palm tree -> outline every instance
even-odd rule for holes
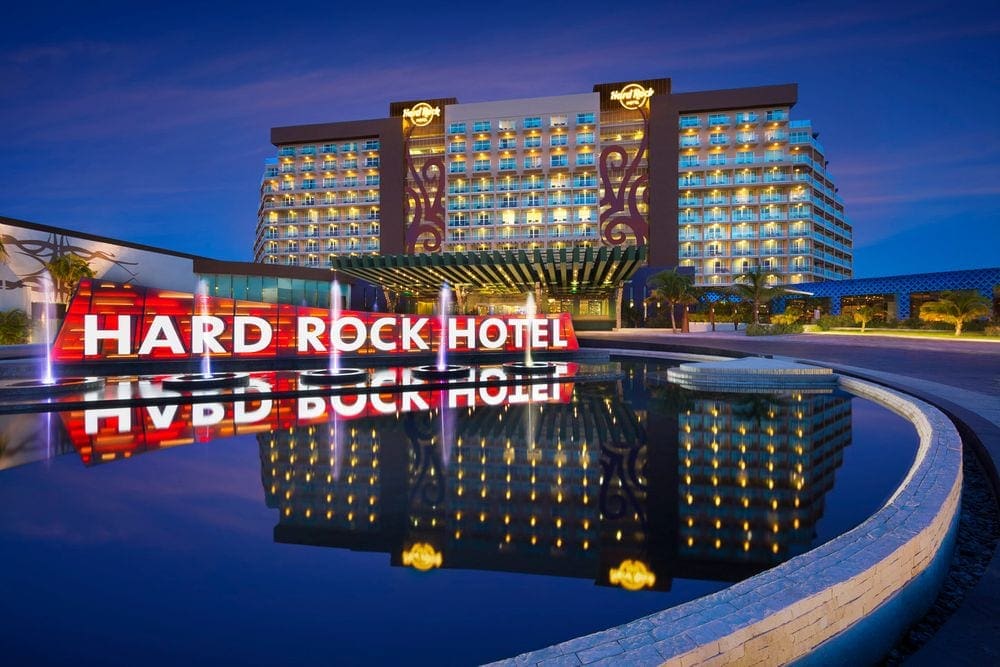
[[[855,322],[861,324],[861,333],[865,332],[867,323],[873,320],[881,311],[876,310],[874,307],[865,305],[857,308],[853,311],[853,318]]]
[[[743,299],[753,303],[753,318],[755,326],[760,324],[759,314],[761,306],[769,302],[777,295],[778,291],[768,285],[768,278],[769,274],[759,267],[755,267],[737,277],[732,287],[734,293]]]
[[[67,303],[73,291],[81,279],[94,277],[95,273],[84,259],[74,254],[64,254],[54,258],[46,264],[46,268],[53,281],[57,296],[61,303]]]
[[[653,276],[648,283],[652,290],[646,302],[666,302],[670,309],[672,332],[676,333],[676,323],[675,306],[690,304],[697,301],[692,289],[693,281],[691,276],[679,274],[674,270],[660,272]]]
[[[955,336],[960,336],[964,323],[990,315],[992,304],[988,298],[974,291],[949,291],[941,292],[937,300],[928,302],[921,305],[919,315],[920,319],[931,322],[945,322],[955,325]]]

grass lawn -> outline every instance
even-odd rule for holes
[[[860,328],[852,328],[843,327],[834,328],[829,331],[806,332],[813,334],[830,334],[876,336],[885,336],[909,338],[930,338],[948,340],[974,340],[988,342],[1000,343],[1000,337],[985,335],[981,332],[963,332],[960,337],[955,337],[953,331],[946,331],[911,329],[881,329],[869,327],[862,335]]]

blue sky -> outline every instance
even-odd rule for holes
[[[390,100],[452,95],[464,102],[589,91],[596,82],[667,76],[679,91],[797,82],[800,100],[792,117],[812,119],[855,229],[855,266],[858,277],[1000,265],[1000,80],[1000,11],[995,2],[713,3],[639,2],[618,6],[582,1],[550,7],[520,3],[411,5],[349,4],[170,3],[156,9],[142,3],[36,3],[19,5],[5,19],[5,47],[0,54],[0,145],[8,169],[0,184],[0,214],[229,260],[250,260],[263,159],[275,152],[268,139],[271,126],[386,116]]]

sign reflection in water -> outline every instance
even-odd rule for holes
[[[440,568],[486,569],[580,577],[633,590],[668,590],[676,577],[732,581],[743,578],[814,546],[816,527],[851,433],[851,397],[836,394],[775,397],[692,394],[672,387],[644,388],[641,373],[622,382],[566,382],[492,389],[486,401],[473,391],[419,391],[405,406],[399,396],[396,411],[354,410],[348,396],[261,399],[222,404],[132,407],[117,415],[62,414],[65,430],[54,435],[56,451],[71,443],[86,464],[98,464],[166,446],[242,433],[256,433],[266,504],[278,512],[275,541],[387,552],[393,565],[429,570]]]

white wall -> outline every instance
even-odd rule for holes
[[[0,271],[0,308],[7,308],[6,303],[17,301],[23,305],[9,307],[29,307],[24,302],[24,292],[30,291],[29,302],[43,302],[44,297],[39,286],[43,282],[40,277],[47,262],[60,254],[75,254],[86,260],[99,279],[188,292],[196,291],[192,258],[160,253],[117,244],[112,241],[99,241],[81,238],[60,230],[39,230],[18,226],[8,221],[0,221],[0,237],[9,257],[6,267]]]

